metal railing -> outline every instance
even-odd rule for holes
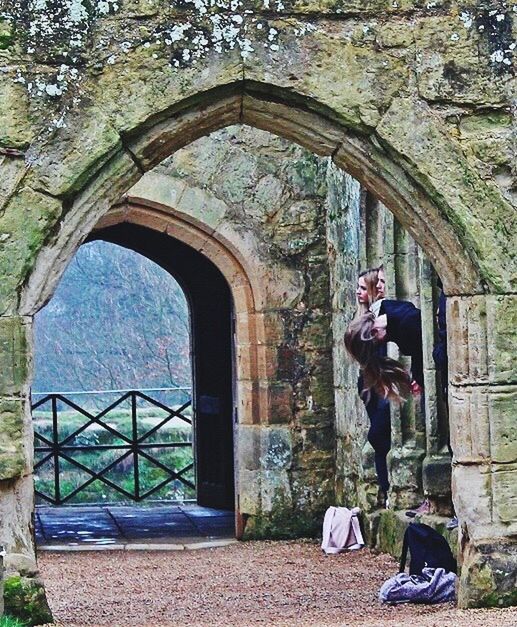
[[[141,501],[149,497],[173,481],[176,480],[195,491],[195,483],[183,476],[194,468],[194,463],[189,463],[182,468],[171,468],[158,459],[154,452],[158,449],[162,450],[187,447],[192,447],[192,441],[151,441],[150,439],[173,420],[178,419],[192,427],[192,419],[184,414],[191,405],[190,399],[176,409],[168,406],[138,390],[128,390],[119,398],[97,413],[87,410],[60,393],[49,393],[32,405],[32,411],[37,410],[50,403],[51,427],[51,438],[35,428],[35,454],[39,457],[34,466],[35,475],[47,462],[53,462],[54,494],[46,494],[36,488],[35,495],[54,505],[60,505],[71,500],[95,481],[100,481],[128,499],[135,501]],[[123,461],[125,466],[132,455],[133,483],[133,490],[129,491],[105,476]],[[61,480],[63,461],[90,477],[82,484],[65,494],[62,489]],[[130,433],[126,434],[106,421],[109,413],[127,401],[129,402],[130,418]],[[98,470],[88,466],[73,456],[78,453],[104,452],[116,451],[116,458]],[[139,400],[166,413],[152,427],[142,433],[142,423],[139,419]],[[65,436],[60,438],[60,415],[63,406],[69,408],[84,418],[84,422]],[[164,473],[164,478],[150,488],[142,485],[140,474],[140,460],[146,460]],[[81,435],[94,426],[112,435],[118,443],[103,444],[81,443]]]

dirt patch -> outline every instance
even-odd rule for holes
[[[448,625],[455,627],[512,627],[517,625],[517,608],[490,610],[458,610],[449,604],[434,606],[384,606],[378,602],[378,591],[382,583],[397,571],[397,564],[391,557],[366,550],[334,556],[324,556],[315,542],[242,542],[222,548],[164,552],[127,552],[43,553],[38,560],[57,624],[72,627],[91,625],[130,626],[253,626],[257,625],[292,626],[345,626],[441,627]]]

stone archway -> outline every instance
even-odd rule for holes
[[[454,485],[456,509],[464,524],[461,605],[508,602],[510,594],[497,571],[512,571],[515,527],[515,433],[509,417],[510,402],[515,398],[515,378],[510,348],[515,332],[508,321],[515,305],[515,278],[512,273],[515,227],[511,196],[489,167],[497,158],[486,157],[484,169],[469,152],[484,119],[468,110],[473,105],[505,110],[510,77],[490,59],[491,41],[485,42],[481,62],[478,43],[484,35],[458,35],[457,15],[434,12],[395,13],[398,28],[380,28],[374,7],[369,14],[353,6],[334,26],[324,18],[325,10],[311,13],[316,25],[310,25],[302,14],[287,18],[280,7],[273,15],[251,13],[245,18],[228,10],[225,19],[249,25],[247,44],[240,31],[204,47],[175,31],[166,50],[151,51],[151,42],[135,41],[123,20],[102,23],[94,34],[92,47],[113,28],[128,36],[129,50],[87,66],[79,94],[50,126],[50,133],[36,137],[23,104],[17,103],[20,122],[11,134],[14,149],[29,145],[26,167],[12,152],[5,166],[2,228],[6,235],[3,256],[10,264],[0,288],[3,333],[7,336],[4,415],[9,416],[2,456],[5,481],[24,475],[30,467],[30,431],[26,404],[30,354],[26,337],[35,303],[49,298],[60,272],[83,237],[144,172],[173,151],[204,134],[233,123],[245,123],[275,132],[332,159],[378,195],[422,246],[442,277],[449,299],[450,344],[454,346],[450,363],[452,440],[455,452]],[[470,87],[445,73],[435,78],[436,63],[426,59],[426,43],[444,32],[450,41],[460,40],[467,57],[448,42],[437,63],[443,67],[456,61],[461,71],[474,70]],[[462,130],[443,113],[444,101],[452,113],[471,125],[470,141],[460,142]],[[145,19],[154,27],[160,22],[159,13],[137,13],[124,17]],[[186,31],[205,14],[215,15],[209,6],[189,24],[180,13],[177,21]],[[23,491],[30,502],[29,482],[18,481],[14,490]],[[55,95],[60,86],[47,83],[40,94]],[[407,61],[414,51],[408,37],[415,31],[416,61]],[[26,533],[14,529],[24,547]],[[277,50],[289,51],[287,65]],[[35,96],[35,107],[47,96]],[[20,527],[29,525],[25,513]],[[469,54],[479,62],[473,67]]]

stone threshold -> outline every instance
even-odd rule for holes
[[[204,539],[198,542],[192,540],[186,543],[159,543],[153,542],[98,544],[93,543],[89,544],[74,545],[68,544],[47,544],[38,546],[38,551],[53,552],[82,552],[87,551],[91,552],[106,551],[175,551],[205,549],[221,547],[237,543],[237,539],[230,539],[208,540]]]

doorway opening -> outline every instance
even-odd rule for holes
[[[36,320],[36,373],[32,397],[35,443],[36,529],[40,545],[101,543],[117,544],[151,538],[234,537],[232,345],[232,300],[226,281],[212,263],[194,250],[172,238],[132,224],[98,231],[79,249],[48,308],[41,311]]]

